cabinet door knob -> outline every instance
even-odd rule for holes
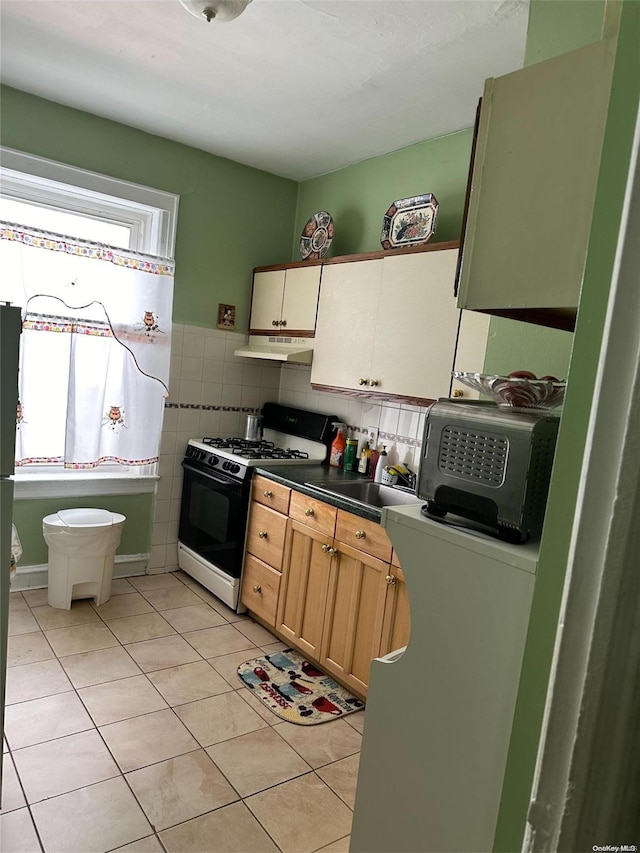
[[[361,386],[365,385],[367,384],[367,380],[365,378],[361,378],[358,380],[358,384]]]
[[[261,585],[257,584],[253,586],[253,591],[256,593],[261,593],[262,589]]]
[[[366,539],[366,535],[365,531],[361,530],[356,530],[355,533],[355,537],[360,540]]]
[[[338,550],[332,547],[328,547],[327,553],[332,557],[338,555]]]
[[[268,535],[267,531],[261,530],[263,531],[259,531],[258,535],[260,539],[265,539],[269,536]]]
[[[396,577],[392,575],[387,575],[385,579],[388,584],[391,585],[395,585],[396,583]]]
[[[322,546],[322,550],[324,553],[328,553],[330,549],[330,546],[327,544],[323,544]]]
[[[463,391],[460,389],[455,389],[452,394],[453,399],[454,398],[459,398],[463,396]]]
[[[272,320],[272,326],[278,326],[279,323],[278,320],[274,320],[276,319]]]
[[[368,384],[369,384],[370,387],[375,387],[379,385],[379,381],[376,379],[371,379]]]
[[[263,493],[263,495],[265,498],[269,498],[273,496],[273,492],[270,490],[264,490]]]
[[[307,508],[305,511],[305,516],[310,517],[314,516],[314,509],[312,508]]]
[[[280,326],[284,326],[283,327],[287,325],[287,321],[285,320],[281,320],[280,322]]]

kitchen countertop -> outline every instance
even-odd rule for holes
[[[339,495],[326,493],[308,484],[315,484],[329,488],[336,483],[359,481],[365,481],[369,479],[360,474],[346,471],[318,463],[317,465],[307,464],[279,466],[275,463],[272,467],[267,464],[255,467],[254,472],[312,497],[366,519],[380,523],[383,509],[364,504]]]

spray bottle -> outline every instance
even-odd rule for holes
[[[340,422],[336,422],[331,425],[338,431],[331,445],[329,461],[330,466],[340,468],[343,466],[346,443],[345,433],[344,432],[347,428],[346,424]]]

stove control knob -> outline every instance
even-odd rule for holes
[[[236,463],[232,467],[233,472],[236,473],[240,471],[240,465]]]
[[[228,470],[230,465],[229,461],[227,459],[223,464],[222,466],[224,470]]]

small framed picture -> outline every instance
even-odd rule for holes
[[[236,307],[234,305],[222,304],[218,304],[218,320],[217,325],[219,329],[223,329],[229,331],[234,330],[235,326]]]

